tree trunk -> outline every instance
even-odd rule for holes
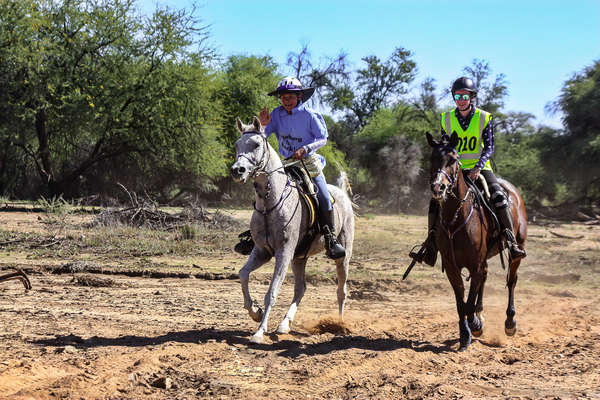
[[[38,164],[38,171],[43,182],[48,188],[49,195],[53,197],[61,194],[61,190],[55,179],[54,172],[52,168],[51,155],[49,147],[49,137],[47,127],[47,115],[45,110],[39,110],[36,115],[36,131],[38,139],[38,153],[40,161]]]

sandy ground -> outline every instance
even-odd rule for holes
[[[0,399],[195,399],[199,398],[246,399],[471,399],[480,398],[525,399],[569,399],[600,398],[600,267],[598,263],[599,227],[564,225],[553,229],[571,236],[582,232],[584,240],[562,240],[548,234],[548,227],[533,227],[529,257],[522,263],[516,297],[518,333],[508,338],[503,329],[507,299],[505,276],[498,261],[491,261],[484,311],[484,334],[464,352],[458,352],[458,331],[454,297],[439,264],[434,268],[417,266],[406,282],[399,279],[409,261],[405,254],[386,257],[360,255],[360,242],[355,245],[357,252],[344,322],[338,321],[334,278],[310,283],[289,335],[269,334],[264,345],[252,345],[247,341],[257,327],[242,307],[242,297],[238,280],[219,280],[129,277],[124,275],[56,274],[41,271],[29,274],[34,288],[26,293],[19,282],[2,283],[0,291]],[[268,264],[250,278],[253,298],[263,299],[273,266]],[[274,331],[293,296],[289,278],[284,285],[269,324]],[[567,266],[561,253],[580,255]],[[231,263],[241,266],[245,257],[232,255]],[[377,225],[377,217],[356,226]],[[95,279],[100,286],[85,286],[86,279]],[[319,265],[330,265],[323,256],[316,257]],[[41,265],[39,260],[20,265]],[[415,220],[422,227],[424,218]],[[413,241],[422,239],[420,232]]]

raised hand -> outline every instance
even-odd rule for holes
[[[260,122],[262,126],[264,126],[268,125],[271,121],[271,116],[269,110],[265,107],[260,111],[259,118]]]

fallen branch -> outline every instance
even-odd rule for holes
[[[47,248],[51,247],[55,245],[61,244],[61,240],[55,239],[45,243],[43,242],[31,245],[30,248]]]
[[[584,225],[598,225],[600,224],[600,220],[591,220],[583,222]]]
[[[575,239],[575,240],[584,238],[584,235],[576,236],[576,237],[559,234],[555,232],[549,230],[550,233],[555,236],[561,238],[571,239]]]
[[[16,239],[14,240],[7,241],[3,242],[0,242],[0,246],[4,246],[10,244],[22,242],[26,239]]]
[[[22,282],[25,288],[25,290],[30,290],[32,286],[27,276],[23,270],[19,268],[14,268],[17,272],[10,273],[6,274],[0,276],[0,282],[4,282],[12,280],[18,280]]]

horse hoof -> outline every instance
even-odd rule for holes
[[[290,326],[288,321],[286,320],[279,325],[276,331],[277,334],[286,334],[290,332],[291,330]]]
[[[249,342],[255,344],[263,344],[264,342],[264,335],[261,333],[255,333],[249,340]]]
[[[471,343],[472,339],[472,335],[468,324],[466,320],[463,320],[459,322],[460,335],[460,344],[459,351],[464,351]]]
[[[514,336],[517,330],[516,322],[513,322],[511,327],[508,323],[505,323],[505,332],[507,336]]]
[[[479,337],[482,335],[483,331],[483,325],[482,320],[477,317],[479,316],[474,316],[473,322],[469,322],[469,327],[471,331],[471,334],[475,337]]]
[[[476,315],[481,322],[483,323],[485,320],[484,316],[483,318],[483,313],[481,312],[477,312]]]
[[[263,313],[261,308],[260,307],[256,309],[256,311],[253,310],[249,310],[249,314],[253,321],[257,322],[261,322],[262,320]]]

